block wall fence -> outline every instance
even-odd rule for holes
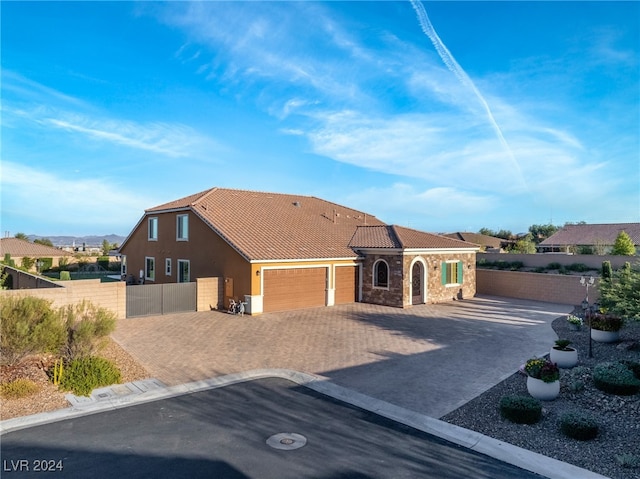
[[[578,305],[585,299],[586,287],[580,284],[580,276],[570,275],[531,273],[494,270],[488,270],[477,268],[476,273],[478,294],[516,298],[571,305]],[[598,277],[594,275],[596,279],[595,284],[589,288],[589,300],[591,304],[599,298],[598,283]]]

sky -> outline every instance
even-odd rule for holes
[[[431,232],[477,231],[482,227],[524,232],[534,224],[639,222],[640,212],[640,2],[429,2],[283,2],[6,2],[1,7],[1,228],[3,236],[21,233],[43,236],[105,234],[128,235],[148,208],[217,186],[314,196],[366,212],[385,222]]]

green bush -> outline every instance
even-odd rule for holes
[[[579,440],[589,440],[595,438],[598,433],[598,424],[593,418],[585,413],[578,411],[565,413],[560,419],[560,429],[562,433],[568,437]]]
[[[39,391],[39,386],[34,382],[28,379],[20,378],[13,381],[0,385],[0,394],[3,399],[20,399],[34,394]]]
[[[32,258],[26,256],[21,259],[21,266],[24,270],[28,271],[31,270],[34,265],[36,260]]]
[[[609,261],[603,261],[602,264],[602,271],[601,273],[602,279],[606,280],[610,280],[612,277],[613,272],[611,262]]]
[[[98,307],[90,302],[85,300],[74,305],[69,305],[60,309],[60,315],[67,332],[66,357],[71,360],[72,359],[91,356],[100,348],[102,339],[107,337],[115,328],[116,324],[116,318],[114,313],[102,307]]]
[[[547,265],[547,269],[554,270],[559,269],[557,270],[562,269],[562,265],[560,263],[556,262],[552,262]]]
[[[41,264],[40,271],[47,271],[51,269],[52,267],[53,262],[53,258],[49,257],[44,257],[46,258],[39,258],[38,261],[42,263]]]
[[[97,264],[102,268],[106,270],[110,269],[109,268],[110,258],[107,256],[102,256],[97,258]]]
[[[542,407],[540,401],[532,397],[524,396],[512,395],[502,397],[500,401],[500,411],[502,417],[512,422],[520,424],[533,424],[539,421],[542,415]]]
[[[627,360],[621,360],[620,363],[624,364],[627,368],[631,370],[635,377],[640,380],[640,362],[638,362]]]
[[[93,389],[119,383],[121,379],[121,374],[118,368],[112,362],[100,357],[90,356],[72,360],[65,367],[64,373],[60,382],[60,388],[67,391],[72,391],[74,394],[82,396],[89,396]]]
[[[2,362],[9,364],[15,364],[28,355],[49,352],[58,352],[65,342],[66,336],[66,331],[59,317],[51,307],[51,302],[43,299],[27,296],[1,296],[0,301],[0,319],[2,326],[0,337],[0,351]]]
[[[69,271],[68,271],[62,270],[64,271],[60,271],[60,278],[58,279],[66,281],[71,280],[71,276]]]
[[[599,389],[610,394],[621,395],[632,395],[637,393],[640,389],[640,381],[634,375],[633,371],[626,365],[620,362],[605,362],[596,365],[593,372],[594,385]]]
[[[590,270],[592,268],[590,268],[584,264],[580,263],[573,263],[571,264],[566,266],[566,269],[571,271],[580,272],[585,272]]]

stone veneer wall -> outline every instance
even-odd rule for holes
[[[474,297],[476,293],[476,254],[475,253],[442,254],[420,255],[427,263],[427,303],[437,303],[449,301],[457,299],[468,299]],[[442,284],[441,279],[442,272],[441,267],[442,262],[449,260],[458,260],[463,262],[463,283],[459,286],[446,286]],[[407,283],[406,303],[411,305],[411,298],[409,297],[408,280]],[[406,257],[407,263],[408,278],[410,273],[409,266],[413,258]]]
[[[362,276],[362,302],[397,307],[403,307],[404,284],[403,265],[403,259],[402,255],[378,255],[367,255],[363,261]],[[379,259],[384,259],[387,263],[389,267],[389,288],[373,288],[373,265]]]
[[[419,257],[426,261],[427,277],[427,303],[435,303],[449,301],[454,299],[471,298],[476,295],[476,262],[475,253],[461,253],[457,254],[401,255],[369,255],[363,260],[362,297],[362,302],[385,305],[396,307],[409,307],[412,303],[411,292],[409,282],[411,274],[411,264],[414,258]],[[441,284],[441,262],[453,259],[463,261],[463,284],[455,287],[447,287]],[[389,289],[373,288],[373,265],[379,259],[385,259],[389,266]]]

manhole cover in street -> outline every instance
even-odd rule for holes
[[[299,434],[295,433],[280,433],[272,436],[267,439],[266,442],[270,447],[281,450],[294,450],[303,447],[307,441],[305,437]]]

